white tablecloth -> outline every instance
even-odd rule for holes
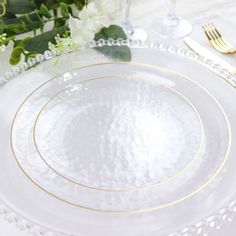
[[[234,30],[236,26],[236,2],[232,0],[179,0],[177,8],[180,15],[190,20],[194,26],[192,37],[199,41],[202,45],[211,49],[201,29],[201,24],[211,21],[215,22],[224,32],[227,38],[236,44],[236,35]],[[144,1],[138,0],[133,0],[131,14],[133,24],[138,27],[141,26],[147,28],[150,26],[152,21],[157,17],[161,17],[166,10],[167,2],[166,0],[148,0]],[[13,225],[5,223],[3,217],[0,215],[0,236],[26,236],[26,233],[18,231]],[[214,232],[212,236],[235,236],[236,228],[236,220],[233,221],[235,222],[227,223],[222,230]],[[0,54],[0,75],[10,69],[10,65],[6,59],[9,55],[10,51]],[[235,56],[222,56],[223,58],[236,64]],[[168,43],[176,44],[180,46],[185,47],[182,40],[176,40]],[[37,71],[37,68],[33,69]],[[152,36],[150,36],[153,40]]]

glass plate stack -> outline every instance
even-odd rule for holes
[[[161,50],[154,47],[132,47],[132,58],[130,62],[112,60],[91,49],[77,51],[60,57],[57,65],[50,60],[29,71],[23,73],[3,87],[0,92],[1,135],[0,144],[1,167],[0,176],[0,198],[5,207],[2,211],[20,227],[24,227],[36,235],[68,235],[79,236],[110,235],[145,236],[160,235],[205,235],[210,228],[219,228],[223,221],[232,217],[236,207],[232,201],[235,193],[236,179],[234,174],[236,129],[236,107],[232,105],[236,98],[235,89],[225,81],[209,72],[189,58]]]

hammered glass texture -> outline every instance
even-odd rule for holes
[[[122,77],[118,78],[107,77],[75,85],[53,98],[41,113],[35,131],[36,143],[43,158],[55,169],[67,177],[79,183],[93,187],[113,190],[122,189],[138,188],[159,183],[175,175],[187,165],[195,157],[201,142],[201,127],[198,117],[190,104],[176,93],[164,86],[157,83],[150,83],[146,80]]]

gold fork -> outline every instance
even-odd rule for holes
[[[217,50],[222,53],[228,54],[232,54],[236,53],[236,48],[231,44],[224,38],[216,27],[213,23],[209,23],[202,26],[207,37],[212,46]]]

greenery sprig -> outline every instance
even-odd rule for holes
[[[0,48],[5,47],[11,42],[14,44],[9,62],[13,65],[19,64],[23,56],[25,61],[32,57],[34,57],[39,53],[43,53],[44,51],[49,49],[49,45],[58,43],[57,40],[66,36],[69,37],[70,33],[70,29],[68,25],[68,21],[70,17],[77,18],[79,19],[78,12],[88,5],[88,0],[0,0],[0,36],[2,35],[2,41],[0,37]],[[104,28],[94,36],[94,40],[111,38],[116,39],[120,38],[125,39],[127,38],[122,28],[116,25],[113,25],[107,28]],[[119,49],[115,48],[106,48],[98,49],[103,53],[118,59],[126,60],[130,60],[131,55],[128,47],[124,47]],[[25,36],[25,34],[30,32],[32,32],[31,36]],[[50,30],[45,31],[46,27]]]

